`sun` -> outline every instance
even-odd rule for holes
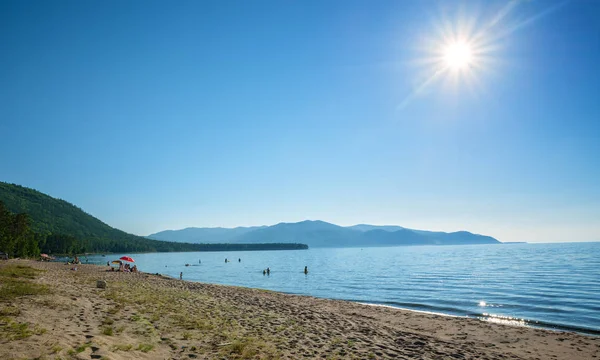
[[[443,56],[444,62],[447,68],[454,70],[462,70],[470,67],[473,61],[473,52],[471,46],[467,42],[461,41],[458,41],[447,44],[444,48],[443,51]]]

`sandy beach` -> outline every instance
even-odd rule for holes
[[[91,265],[77,265],[77,271],[71,271],[72,265],[21,260],[0,261],[0,293],[0,359],[303,359],[596,359],[600,357],[600,338],[567,332],[558,332],[520,326],[510,326],[457,317],[450,317],[347,302],[284,294],[261,290],[188,282],[152,274],[108,272],[106,267]],[[8,290],[18,289],[21,283],[34,287],[35,294],[11,298]],[[33,276],[19,276],[19,271],[29,271],[27,267],[38,269]],[[107,289],[97,288],[97,280],[106,280]]]

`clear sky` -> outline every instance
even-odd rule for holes
[[[345,1],[4,1],[0,2],[0,180],[27,186],[69,201],[112,226],[140,235],[185,227],[261,225],[317,219],[349,226],[357,223],[386,224],[441,231],[467,230],[493,236],[502,241],[600,241],[600,1]],[[448,62],[448,49],[466,45],[465,63],[456,67]]]

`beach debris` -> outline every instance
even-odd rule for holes
[[[107,284],[105,280],[97,280],[96,285],[97,288],[100,288],[105,289],[107,286]]]

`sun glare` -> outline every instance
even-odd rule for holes
[[[434,85],[456,94],[460,91],[466,90],[477,96],[485,94],[488,86],[485,82],[491,80],[489,75],[495,75],[505,61],[502,57],[502,47],[503,39],[514,34],[518,30],[531,24],[550,13],[565,5],[566,1],[561,2],[529,18],[516,20],[511,20],[509,14],[526,1],[506,1],[502,6],[494,9],[482,11],[458,7],[455,14],[440,8],[440,16],[432,19],[431,26],[426,28],[431,33],[419,38],[417,47],[421,56],[413,62],[421,68],[415,75],[415,85],[399,104],[398,109],[404,109],[418,96],[424,93],[426,89]]]
[[[465,42],[454,42],[447,45],[444,50],[444,61],[447,67],[454,70],[459,70],[464,69],[470,66],[473,60],[473,56],[471,47]]]

